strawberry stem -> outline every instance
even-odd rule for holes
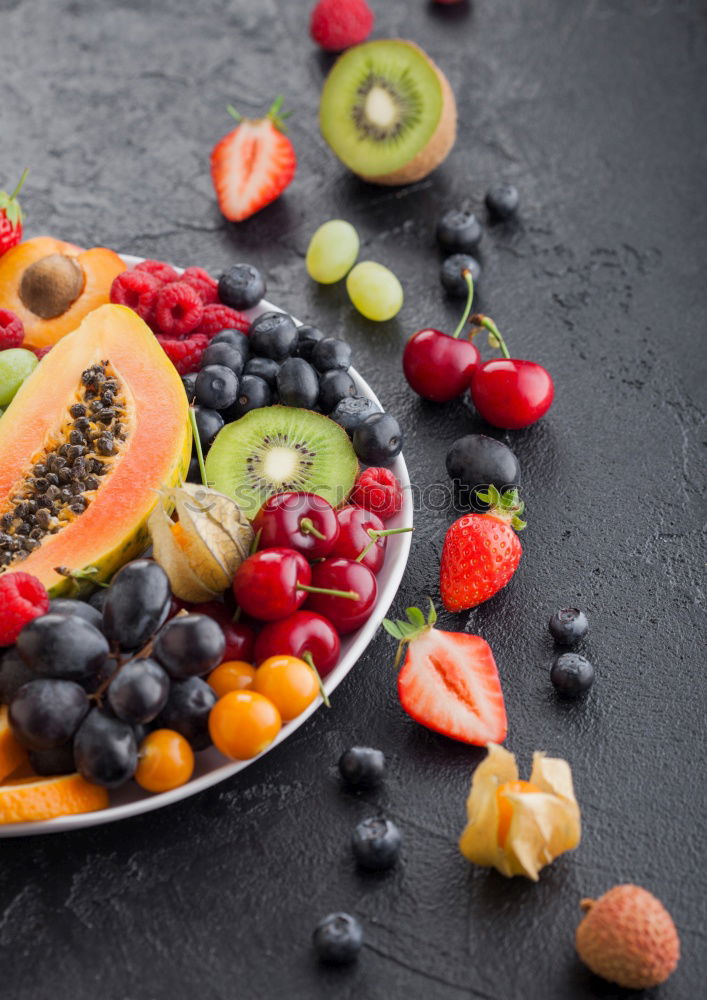
[[[331,704],[327,694],[324,688],[323,682],[314,662],[312,655],[309,651],[304,651],[301,658],[306,662],[315,673],[323,702],[327,708],[331,708]]]
[[[27,176],[29,172],[29,167],[26,167],[21,175],[20,179],[10,197],[11,201],[15,200],[19,194],[23,186]]]
[[[500,350],[503,355],[506,359],[510,359],[511,356],[505,342],[494,321],[490,318],[482,314],[476,314],[471,317],[471,323],[476,326],[485,328],[489,333],[489,345]]]
[[[455,340],[459,337],[466,324],[470,314],[473,302],[474,292],[474,285],[471,273],[467,268],[462,273],[468,287],[467,300],[465,308],[460,321],[455,331],[452,336]]]
[[[382,626],[392,637],[399,640],[394,663],[394,669],[398,668],[406,644],[411,642],[429,630],[433,628],[437,620],[437,614],[433,603],[430,598],[430,609],[426,620],[421,610],[413,606],[406,609],[408,621],[383,619]]]
[[[482,503],[488,504],[488,510],[484,512],[510,523],[515,530],[519,531],[526,527],[527,522],[521,519],[525,506],[524,502],[520,499],[517,489],[510,489],[501,494],[495,485],[490,484],[487,490],[475,490],[477,497]]]

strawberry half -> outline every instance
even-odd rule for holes
[[[211,176],[221,211],[230,221],[242,221],[277,199],[294,177],[297,163],[294,147],[283,131],[283,119],[288,115],[281,112],[283,97],[278,97],[264,118],[255,120],[243,118],[231,105],[227,109],[239,124],[236,128],[221,139],[211,152]]]
[[[432,605],[427,621],[418,608],[407,608],[408,622],[383,620],[384,629],[400,641],[396,666],[406,645],[405,661],[398,675],[398,694],[403,709],[415,720],[428,728],[454,739],[474,745],[503,742],[507,733],[507,720],[503,696],[497,669],[491,648],[481,637],[464,633],[445,632],[434,628],[437,615]]]
[[[17,197],[26,179],[29,168],[26,168],[13,192],[9,194],[5,191],[0,191],[0,256],[20,242],[23,234],[23,214]]]
[[[510,581],[520,561],[522,549],[514,528],[519,531],[526,525],[520,518],[525,505],[519,500],[517,489],[510,490],[501,495],[495,486],[491,485],[487,492],[476,491],[481,501],[490,505],[489,510],[483,513],[476,512],[461,517],[449,529],[445,538],[440,565],[440,593],[445,607],[449,612],[469,609],[492,597]]]

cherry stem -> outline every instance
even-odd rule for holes
[[[411,532],[413,528],[413,526],[401,528],[380,530],[370,529],[367,532],[371,538],[371,540],[356,558],[354,562],[361,562],[377,542],[379,538],[397,534]]]
[[[351,591],[346,591],[324,588],[297,583],[296,589],[305,591],[311,593],[327,595],[342,598],[354,600],[360,600],[360,596],[357,592]]]
[[[325,535],[317,529],[311,519],[307,517],[305,517],[300,520],[300,530],[306,534],[310,534],[320,540],[325,540]]]
[[[19,181],[14,190],[10,196],[10,201],[14,200],[20,192],[23,186],[27,176],[29,172],[29,167],[26,167],[23,172]]]
[[[476,314],[471,317],[471,322],[473,325],[485,328],[496,340],[499,348],[506,359],[510,359],[511,356],[505,342],[496,325],[492,319],[482,314]]]
[[[192,429],[194,443],[196,449],[202,483],[205,488],[208,488],[208,484],[206,474],[202,448],[197,426],[194,407],[190,405],[189,412],[189,417]]]
[[[327,708],[331,708],[331,704],[327,694],[324,688],[323,682],[314,662],[311,652],[307,651],[304,651],[301,658],[306,662],[315,673],[323,702]]]
[[[460,321],[455,331],[452,335],[454,339],[458,338],[465,327],[472,308],[474,293],[474,285],[471,273],[467,268],[462,273],[468,287],[468,295],[466,305]]]

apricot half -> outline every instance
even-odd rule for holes
[[[115,277],[126,269],[126,265],[114,251],[100,247],[84,251],[75,245],[47,237],[37,237],[18,244],[0,257],[0,308],[8,308],[21,318],[25,328],[25,347],[37,348],[50,346],[77,327],[88,313],[99,306],[109,302],[111,285]]]

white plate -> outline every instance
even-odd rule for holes
[[[143,791],[132,781],[111,794],[111,806],[104,810],[31,823],[0,825],[0,838],[55,833],[115,822],[178,802],[222,781],[245,769],[258,758],[241,762],[228,761],[214,747],[196,754],[195,774],[187,784],[171,791],[154,795]],[[397,592],[407,563],[411,542],[411,532],[389,537],[384,565],[378,575],[378,598],[372,615],[357,632],[343,639],[341,658],[336,668],[325,678],[324,687],[330,696],[353,667],[366,648],[386,614]],[[409,477],[404,459],[401,454],[391,468],[404,488],[403,510],[386,527],[406,526],[413,524],[413,508]],[[276,739],[262,756],[286,739],[323,705],[319,698],[296,719],[284,725]],[[376,395],[355,369],[351,368],[350,373],[360,393],[367,396],[380,405]],[[264,301],[248,314],[253,317],[278,307]],[[123,258],[130,266],[138,263],[143,259],[123,254]]]

